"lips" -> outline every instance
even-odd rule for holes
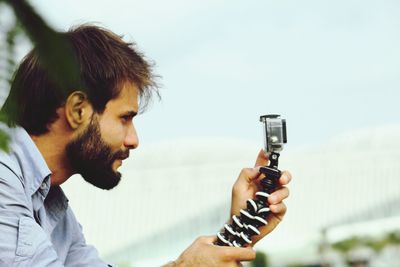
[[[129,150],[125,150],[127,151],[121,151],[117,152],[114,156],[114,160],[120,160],[122,161],[128,158],[129,156]]]

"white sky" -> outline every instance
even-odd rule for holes
[[[162,76],[162,102],[155,102],[149,111],[135,119],[142,145],[185,137],[210,136],[234,137],[253,140],[262,144],[258,115],[269,113],[280,113],[287,119],[289,144],[293,147],[324,142],[338,134],[356,128],[369,127],[400,123],[400,110],[397,106],[400,81],[400,2],[392,0],[340,0],[336,1],[316,0],[294,1],[283,0],[277,1],[177,1],[148,0],[144,1],[52,1],[36,0],[31,2],[50,24],[59,29],[67,29],[72,25],[85,22],[98,22],[119,34],[124,34],[128,40],[134,40],[147,57],[156,62],[156,72]]]

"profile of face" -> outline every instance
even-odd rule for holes
[[[111,100],[106,104],[106,108],[102,114],[95,113],[91,116],[90,121],[84,130],[73,140],[67,145],[66,149],[67,157],[74,173],[78,173],[88,182],[97,187],[108,190],[114,188],[121,181],[121,173],[117,171],[123,160],[129,157],[129,150],[138,147],[138,140],[132,119],[137,114],[138,106],[138,91],[136,86],[131,83],[125,83],[118,97]]]

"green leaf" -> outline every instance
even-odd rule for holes
[[[58,85],[59,89],[67,91],[80,79],[79,65],[72,48],[66,36],[54,30],[44,21],[42,17],[38,15],[31,5],[27,1],[21,0],[5,0],[12,8],[24,30],[30,39],[34,44],[40,60],[43,66],[48,72],[50,77],[54,83]]]
[[[352,237],[352,238],[346,239],[342,241],[337,242],[332,245],[333,248],[342,252],[346,253],[349,251],[362,243],[359,237]]]
[[[0,149],[4,151],[9,152],[9,144],[10,138],[8,134],[1,129],[0,130]]]
[[[251,267],[268,267],[269,265],[268,257],[266,253],[260,251],[256,251],[256,257],[250,264]]]

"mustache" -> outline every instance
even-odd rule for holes
[[[128,150],[122,151],[124,150],[121,150],[117,152],[113,155],[113,160],[119,159],[123,160],[129,157],[130,153],[130,151]]]

